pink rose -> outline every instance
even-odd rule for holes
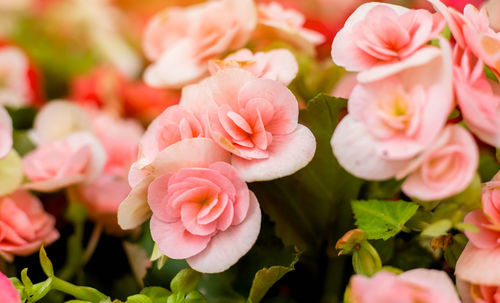
[[[455,52],[458,61],[454,67],[454,84],[458,103],[465,121],[472,132],[477,135],[480,139],[493,146],[500,147],[500,85],[497,83],[487,78],[483,70],[483,62],[472,57],[468,50],[463,52],[462,58],[458,57],[461,50],[456,47]]]
[[[431,269],[414,269],[398,275],[388,272],[380,271],[371,278],[359,275],[351,277],[349,298],[351,302],[362,303],[377,303],[381,302],[388,303],[416,302],[429,303],[459,303],[460,301],[455,290],[453,283],[445,272]]]
[[[33,94],[28,75],[30,68],[30,64],[26,54],[16,47],[12,46],[4,46],[0,48],[0,79],[2,79],[0,90],[0,105],[16,107],[30,104],[33,98],[32,94]]]
[[[144,75],[145,82],[152,86],[178,88],[198,80],[207,73],[207,62],[211,59],[216,59],[226,52],[240,48],[247,43],[256,25],[257,19],[256,9],[252,0],[215,0],[184,8],[174,7],[169,8],[157,14],[149,23],[145,31],[143,46],[147,58],[155,62],[147,68]]]
[[[19,293],[16,289],[12,283],[4,274],[0,272],[0,292],[2,295],[2,299],[4,303],[20,303],[21,301]]]
[[[26,191],[18,190],[10,195],[0,198],[0,254],[6,259],[11,261],[14,256],[26,256],[38,251],[42,245],[48,245],[55,241],[59,237],[59,233],[55,228],[55,218],[44,211],[42,204],[37,198]]]
[[[12,148],[13,143],[12,132],[12,121],[8,113],[4,108],[0,106],[0,159],[6,156]]]
[[[313,157],[316,145],[314,136],[306,126],[298,124],[298,103],[292,92],[280,82],[267,79],[257,79],[249,72],[239,69],[230,69],[221,71],[198,84],[189,86],[184,89],[180,104],[192,112],[202,121],[206,124],[208,134],[219,145],[233,154],[231,163],[247,182],[269,180],[290,175],[307,165]]]
[[[393,177],[398,173],[435,140],[444,126],[453,107],[451,51],[447,42],[442,39],[441,48],[435,58],[426,64],[406,69],[395,75],[373,82],[361,82],[355,86],[349,97],[348,108],[348,115],[341,120],[332,137],[331,144],[335,155],[341,165],[352,174],[363,179],[374,180],[383,180]]]
[[[410,164],[408,168],[398,174],[397,177],[400,178],[410,172],[402,186],[403,192],[409,196],[417,198],[424,201],[444,199],[465,190],[472,181],[477,170],[479,159],[479,151],[474,139],[469,132],[459,125],[452,125],[446,127],[440,136],[429,148]]]
[[[134,228],[147,219],[152,213],[151,226],[152,236],[162,253],[174,259],[186,259],[193,269],[207,273],[224,271],[232,265],[251,248],[259,233],[261,216],[257,200],[233,167],[227,163],[231,156],[211,140],[206,138],[194,138],[180,141],[165,148],[147,168],[151,173],[138,184],[120,206],[118,216],[119,225],[123,228]]]
[[[284,8],[279,2],[270,2],[272,3],[258,5],[258,20],[259,24],[257,34],[259,36],[273,36],[279,39],[292,44],[298,47],[304,51],[313,54],[314,52],[314,47],[323,43],[326,38],[320,33],[304,27],[306,20],[305,16],[301,12],[291,8]]]
[[[349,18],[342,29],[338,33],[333,41],[331,54],[334,62],[349,71],[370,73],[372,78],[380,72],[370,70],[375,67],[389,69],[396,73],[410,64],[414,65],[416,60],[421,64],[432,60],[432,51],[428,50],[427,43],[438,36],[444,26],[444,22],[437,16],[432,14],[426,10],[410,10],[400,6],[376,3],[362,4]]]
[[[83,132],[76,132],[63,139],[40,145],[34,150],[27,154],[23,159],[23,168],[25,175],[33,182],[23,185],[27,188],[39,191],[49,192],[58,190],[67,186],[83,182],[88,183],[92,182],[99,176],[106,161],[106,153],[97,139],[89,133]]]
[[[209,63],[209,70],[212,75],[216,74],[219,70],[231,68],[241,68],[250,72],[258,78],[264,78],[279,81],[288,86],[296,76],[298,72],[298,64],[293,54],[288,49],[276,49],[266,52],[258,52],[254,54],[249,49],[243,49],[228,56],[223,60],[211,60]]]

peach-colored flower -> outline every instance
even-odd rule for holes
[[[4,157],[8,154],[11,149],[13,144],[12,131],[12,121],[8,113],[4,108],[0,106],[0,159]]]
[[[399,6],[371,2],[360,6],[349,18],[342,29],[337,34],[332,45],[332,57],[334,62],[350,71],[375,74],[379,73],[370,70],[375,67],[393,69],[393,73],[401,70],[409,64],[415,65],[415,60],[421,64],[433,59],[432,52],[428,50],[427,43],[438,36],[444,25],[441,18],[425,10],[412,10]]]
[[[276,49],[266,52],[258,52],[254,54],[249,49],[243,49],[230,55],[223,60],[211,60],[209,63],[209,70],[212,75],[216,74],[219,70],[231,68],[241,68],[250,72],[258,78],[264,78],[279,81],[288,86],[296,76],[298,72],[298,64],[293,54],[288,49]]]
[[[0,198],[0,254],[8,260],[12,260],[14,256],[26,256],[38,251],[42,245],[48,245],[55,241],[59,237],[59,233],[55,228],[55,218],[51,215],[44,211],[42,204],[37,198],[26,191],[18,190],[10,195]]]
[[[398,179],[409,174],[402,186],[403,192],[409,196],[417,198],[424,201],[444,199],[465,190],[472,181],[477,170],[479,158],[479,151],[474,139],[469,132],[459,125],[452,125],[445,128],[438,139],[424,152],[410,164],[408,168],[397,174]]]
[[[442,49],[439,55],[427,64],[409,68],[395,75],[373,82],[357,84],[350,95],[348,106],[349,114],[341,120],[334,133],[331,142],[334,153],[340,164],[348,171],[358,177],[371,180],[383,180],[393,177],[407,165],[417,155],[429,146],[437,137],[444,126],[453,107],[451,51],[447,42],[442,40]]]
[[[493,146],[500,147],[500,84],[488,79],[484,73],[483,69],[484,63],[480,60],[473,62],[476,59],[467,51],[463,52],[462,58],[459,58],[460,50],[456,46],[455,53],[457,63],[454,67],[454,83],[458,104],[465,121],[472,132],[477,135],[480,139]]]
[[[18,48],[13,46],[0,47],[0,105],[17,107],[30,104],[33,96],[28,76],[30,65],[29,61],[25,53]]]
[[[289,89],[280,82],[267,79],[258,79],[250,73],[241,69],[229,69],[221,71],[198,84],[184,88],[180,104],[192,112],[202,121],[206,124],[208,134],[216,143],[233,154],[232,164],[246,181],[270,180],[292,174],[309,163],[314,154],[316,145],[314,136],[308,128],[298,123],[298,104],[296,98]]]
[[[85,132],[77,132],[68,136],[63,139],[40,145],[34,150],[23,157],[23,167],[25,174],[31,181],[23,186],[26,188],[47,192],[55,191],[64,187],[82,182],[89,183],[93,181],[99,176],[106,161],[106,153],[97,139],[89,133]]]
[[[488,1],[482,1],[486,3],[484,3],[483,7],[487,10],[490,23],[490,25],[496,32],[500,31],[500,2],[499,2],[495,0],[490,0]],[[477,4],[476,7],[480,7]]]
[[[370,278],[360,275],[356,275],[351,278],[349,298],[351,302],[362,303],[377,303],[381,302],[388,303],[418,302],[427,303],[432,303],[436,302],[445,303],[459,303],[460,301],[451,280],[445,272],[431,269],[415,269],[403,273],[399,275],[393,273],[381,271]]]
[[[12,283],[4,274],[0,272],[0,292],[2,295],[2,299],[4,303],[20,303],[21,301],[19,293],[16,289]]]
[[[258,5],[258,21],[259,23],[257,35],[269,36],[270,35],[294,45],[309,53],[314,53],[314,47],[323,43],[326,38],[320,33],[310,29],[305,28],[304,25],[306,20],[304,16],[301,12],[291,8],[284,8],[279,2],[270,2],[272,3]]]
[[[248,41],[257,21],[257,15],[255,6],[252,0],[215,0],[184,8],[176,7],[170,7],[153,17],[146,29],[143,44],[144,51],[148,59],[155,62],[147,68],[144,75],[145,82],[152,86],[178,88],[198,80],[207,73],[207,64],[210,59],[217,59],[225,52],[240,48]]]
[[[162,150],[152,163],[146,167],[150,174],[138,184],[120,206],[118,216],[119,225],[125,229],[136,227],[148,218],[152,212],[151,227],[152,236],[162,253],[172,258],[179,259],[185,258],[192,268],[201,272],[218,272],[226,270],[251,248],[259,233],[261,216],[257,200],[233,167],[229,165],[230,154],[208,138],[193,138],[179,141]]]

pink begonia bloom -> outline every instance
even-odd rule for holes
[[[10,280],[1,272],[0,273],[0,294],[2,294],[2,302],[5,303],[20,303],[21,301],[19,293]]]
[[[92,134],[85,132],[76,132],[63,139],[40,145],[34,150],[23,157],[23,168],[25,175],[32,181],[23,187],[44,192],[52,192],[73,184],[93,182],[101,173],[106,161],[106,153],[99,141]]]
[[[221,71],[198,84],[184,88],[180,104],[191,111],[202,121],[206,124],[208,134],[220,146],[232,153],[231,163],[247,182],[270,180],[286,176],[292,174],[309,163],[314,155],[316,145],[314,136],[308,128],[298,123],[298,103],[292,92],[280,82],[267,79],[258,79],[250,73],[241,69],[229,69]]]
[[[393,177],[411,162],[412,158],[429,146],[437,137],[444,126],[453,106],[451,51],[447,42],[442,40],[440,54],[427,64],[407,69],[391,77],[374,82],[358,84],[351,93],[348,105],[349,114],[340,121],[332,137],[331,144],[335,155],[341,165],[352,174],[363,179],[374,180],[383,180]]]
[[[463,303],[495,303],[500,302],[500,285],[490,285],[472,284],[457,277],[457,288]]]
[[[424,201],[445,199],[464,190],[472,181],[477,170],[479,159],[479,151],[474,139],[470,133],[464,128],[458,125],[450,125],[444,129],[439,138],[430,146],[404,170],[398,173],[396,177],[401,178],[408,174],[408,176],[402,185],[402,191],[409,196],[417,198]]]
[[[201,272],[219,272],[227,269],[249,250],[257,238],[260,228],[261,215],[257,200],[237,173],[228,163],[231,155],[208,138],[193,138],[179,141],[164,149],[147,168],[151,174],[143,179],[120,205],[118,219],[120,226],[125,229],[134,228],[146,220],[152,213],[151,226],[152,235],[161,252],[169,257],[178,259],[187,258],[187,262],[192,268]]]
[[[4,108],[0,106],[0,159],[4,157],[8,154],[11,149],[13,144],[12,131],[12,121],[8,113]]]
[[[254,54],[249,49],[243,49],[228,56],[223,60],[211,60],[209,63],[209,70],[212,75],[216,74],[219,70],[231,68],[241,68],[250,72],[258,78],[264,78],[279,81],[288,86],[296,76],[298,72],[298,64],[293,54],[288,49],[276,49],[266,52],[258,52]]]
[[[30,68],[29,60],[25,54],[18,48],[11,46],[7,46],[0,48],[0,105],[7,106],[17,107],[29,104],[32,97],[32,93],[27,73]]]
[[[384,76],[380,72],[393,74],[407,67],[425,63],[433,59],[435,53],[427,44],[430,40],[437,38],[444,26],[444,22],[438,15],[434,15],[425,10],[412,10],[399,6],[372,2],[361,5],[349,18],[342,29],[337,34],[332,44],[332,57],[334,62],[349,71],[358,72],[367,73],[366,77],[379,79]],[[372,68],[378,68],[374,72]]]
[[[332,96],[346,99],[350,99],[349,98],[353,90],[356,86],[358,83],[357,78],[357,74],[353,73],[347,73],[338,81],[331,93]]]
[[[171,7],[157,14],[149,23],[145,31],[143,46],[146,55],[148,59],[155,62],[147,68],[144,75],[145,82],[151,86],[160,87],[180,88],[187,84],[195,82],[204,76],[207,72],[207,64],[209,60],[218,58],[226,52],[240,48],[247,43],[257,23],[257,15],[255,5],[252,0],[214,0],[183,8]]]
[[[55,241],[60,236],[56,228],[55,230],[55,218],[44,210],[42,204],[37,197],[26,191],[19,190],[9,195],[0,198],[0,255],[10,261],[12,261],[14,256],[26,256],[38,251],[42,245],[48,245]]]
[[[414,302],[429,303],[459,303],[460,301],[456,292],[452,281],[445,272],[431,269],[415,269],[397,275],[393,273],[383,271],[379,272],[372,277],[367,277],[360,275],[356,275],[351,278],[349,298],[351,302],[362,303],[410,303]]]
[[[496,0],[489,0],[482,6],[487,10],[490,23],[490,26],[496,31],[500,31],[500,2]]]
[[[123,201],[131,191],[127,178],[129,169],[131,165],[135,160],[137,156],[138,144],[143,132],[142,126],[136,120],[116,118],[102,112],[93,112],[91,115],[94,129],[94,133],[106,151],[107,159],[102,174],[93,182],[89,184],[83,184],[78,187],[78,192],[83,203],[88,206],[90,215],[95,221],[103,223],[109,232],[120,231],[117,223],[116,214],[121,201]]]
[[[290,8],[286,9],[279,2],[273,2],[266,4],[259,4],[257,9],[258,13],[258,19],[259,25],[257,34],[271,34],[286,42],[292,43],[292,44],[309,53],[314,53],[314,47],[323,43],[327,39],[324,35],[316,31],[305,28],[304,25],[306,20],[303,14],[299,11]]]
[[[160,152],[169,146],[181,140],[200,137],[205,137],[205,131],[201,122],[190,112],[181,106],[175,105],[167,108],[163,113],[153,120],[140,140],[138,160],[131,167],[129,175],[129,184],[133,187],[137,185],[148,174],[141,169],[152,163]]]
[[[463,52],[462,58],[459,58],[460,49],[455,48],[455,54],[457,63],[454,67],[454,83],[458,104],[465,121],[472,132],[478,136],[483,141],[496,147],[500,147],[500,86],[498,83],[488,79],[485,74],[483,69],[484,65],[480,59],[474,62],[475,58],[471,56],[468,51]]]
[[[30,134],[32,141],[39,145],[48,143],[62,139],[74,132],[85,131],[92,132],[92,122],[87,112],[83,108],[76,104],[68,101],[60,100],[55,100],[44,105],[35,118],[33,129]]]

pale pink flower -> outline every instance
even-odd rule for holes
[[[257,200],[233,167],[229,165],[230,155],[211,140],[206,138],[194,138],[179,141],[164,149],[147,168],[151,174],[142,180],[132,191],[125,201],[120,206],[118,216],[119,224],[124,228],[135,228],[152,214],[151,225],[151,233],[161,252],[171,258],[178,259],[186,259],[189,265],[197,271],[210,273],[224,271],[232,265],[251,248],[259,233],[261,216]]]
[[[18,190],[10,195],[0,198],[0,254],[8,260],[12,261],[14,256],[27,256],[39,250],[42,245],[48,245],[55,241],[59,237],[59,233],[55,228],[55,218],[51,215],[44,211],[42,204],[37,198],[26,191]]]
[[[455,47],[456,64],[454,67],[454,83],[458,104],[465,121],[472,132],[485,142],[494,146],[500,147],[500,86],[498,83],[488,79],[483,70],[484,63],[480,60],[474,62],[475,58],[470,54],[468,50],[464,51],[461,58],[459,57],[461,50]]]
[[[393,273],[382,271],[369,278],[361,275],[356,275],[351,278],[349,298],[351,302],[362,303],[377,303],[381,302],[388,303],[408,303],[412,302],[431,303],[459,303],[460,301],[454,287],[453,283],[445,272],[431,269],[415,269],[397,275]]]
[[[228,56],[223,60],[211,60],[209,63],[209,70],[212,75],[216,74],[219,70],[231,68],[241,68],[250,72],[258,78],[264,78],[279,81],[288,86],[296,76],[298,72],[298,64],[293,54],[288,49],[276,49],[266,52],[258,52],[254,54],[249,49],[243,49]]]
[[[425,63],[433,59],[434,51],[426,44],[431,40],[437,38],[444,25],[441,18],[425,10],[412,10],[399,6],[372,2],[360,6],[349,18],[342,29],[337,34],[332,45],[332,57],[334,62],[349,71],[368,73],[370,78],[375,77],[379,80],[382,76],[379,70],[385,70],[390,69],[392,74],[407,67]],[[373,71],[373,67],[378,67],[377,71]]]
[[[463,303],[495,303],[500,302],[500,285],[490,285],[472,284],[457,277],[457,288],[460,295]]]
[[[89,133],[85,132],[77,132],[68,136],[63,139],[40,145],[34,150],[27,154],[23,159],[23,168],[26,176],[30,179],[31,183],[26,183],[23,187],[40,191],[49,192],[58,190],[67,186],[83,182],[88,183],[92,182],[99,176],[106,161],[106,153],[97,139]]]
[[[286,9],[279,2],[270,2],[272,3],[258,5],[258,19],[259,25],[257,35],[268,35],[275,36],[279,39],[291,43],[305,51],[310,53],[314,53],[314,47],[323,43],[327,39],[322,34],[313,30],[305,28],[304,25],[306,20],[304,16],[301,12],[291,8]]]
[[[207,64],[210,59],[216,59],[228,51],[235,50],[247,43],[257,23],[257,15],[255,6],[252,0],[215,0],[183,8],[171,7],[157,14],[149,23],[146,29],[143,44],[144,51],[148,59],[155,62],[147,68],[144,75],[145,82],[152,86],[178,88],[198,80],[207,73]]]
[[[442,40],[442,51],[431,61],[424,65],[406,69],[396,75],[373,82],[357,84],[350,95],[348,106],[348,115],[343,118],[335,130],[331,142],[334,153],[340,164],[353,175],[367,180],[383,180],[393,177],[407,165],[417,155],[429,146],[437,137],[444,126],[453,107],[451,51],[447,42]]]
[[[16,289],[13,284],[4,274],[0,272],[0,292],[2,295],[2,299],[4,303],[20,303],[21,301],[19,293]]]
[[[32,98],[32,93],[28,76],[28,72],[30,68],[29,60],[25,54],[19,49],[13,46],[5,46],[0,48],[0,105],[7,106],[17,107],[29,104]]]
[[[490,23],[490,25],[496,32],[500,31],[500,2],[496,0],[489,0],[482,6],[487,10]]]
[[[462,127],[458,125],[450,125],[444,129],[439,138],[430,146],[404,170],[397,174],[398,179],[410,173],[402,185],[403,192],[409,196],[417,198],[424,201],[445,199],[464,190],[472,181],[477,170],[479,158],[479,151],[474,139],[470,133]]]
[[[0,106],[0,159],[4,157],[8,154],[11,149],[13,144],[12,131],[12,121],[8,113],[4,108]]]
[[[274,179],[292,174],[309,163],[315,152],[315,138],[308,128],[298,123],[298,103],[292,92],[280,82],[267,79],[257,79],[250,73],[241,69],[228,69],[220,71],[197,85],[192,85],[184,88],[180,104],[191,111],[206,124],[208,134],[216,143],[233,154],[231,163],[246,181],[258,181]]]

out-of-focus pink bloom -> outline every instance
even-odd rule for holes
[[[427,64],[407,69],[395,75],[378,81],[358,84],[351,93],[348,108],[349,114],[341,120],[334,133],[331,142],[334,153],[339,162],[347,171],[361,178],[371,180],[383,180],[393,177],[411,162],[412,158],[428,147],[437,137],[444,126],[453,106],[451,51],[447,43],[443,40],[441,53]]]
[[[477,7],[480,7],[483,2],[484,4],[485,0],[443,0],[443,3],[448,6],[452,7],[459,11],[463,11],[464,7],[468,4],[471,4]]]
[[[425,10],[412,10],[399,6],[376,3],[367,3],[359,7],[349,18],[346,22],[343,29],[338,32],[332,44],[332,57],[334,62],[350,71],[358,72],[369,71],[375,67],[382,67],[398,72],[409,64],[415,65],[415,60],[421,64],[432,60],[434,54],[427,43],[438,36],[444,25],[443,20],[437,15],[433,15]],[[379,72],[370,71],[374,74],[379,74]]]
[[[306,20],[304,16],[301,12],[291,8],[284,8],[279,2],[270,2],[272,3],[258,5],[258,19],[259,25],[257,35],[262,36],[273,36],[292,44],[307,52],[312,53],[314,52],[314,46],[320,45],[325,41],[325,37],[320,33],[310,29],[305,28],[304,25]]]
[[[204,76],[207,72],[207,64],[209,60],[218,58],[225,52],[238,49],[247,43],[257,23],[256,9],[252,0],[218,0],[203,3],[185,8],[171,7],[159,13],[152,19],[147,27],[144,35],[143,46],[147,58],[155,62],[147,68],[144,75],[145,83],[155,87],[162,87],[179,88],[187,84],[192,83]]]
[[[142,126],[135,121],[116,118],[101,112],[91,112],[94,133],[106,151],[107,159],[102,174],[93,182],[89,184],[83,184],[78,187],[78,191],[82,202],[88,206],[91,217],[95,220],[104,224],[109,232],[120,231],[117,222],[116,215],[119,205],[127,196],[130,192],[131,188],[128,183],[127,177],[130,166],[136,160],[139,141],[143,132]]]
[[[415,269],[403,273],[399,275],[392,273],[381,271],[370,278],[360,275],[356,275],[351,278],[349,298],[351,302],[362,303],[377,303],[381,302],[388,303],[418,302],[427,303],[432,303],[436,302],[445,303],[459,303],[460,301],[454,287],[453,283],[445,272],[431,269]]]
[[[16,107],[29,105],[33,103],[35,97],[30,82],[30,63],[28,58],[24,52],[16,47],[7,45],[0,47],[0,105]]]
[[[231,68],[241,68],[250,72],[258,78],[264,78],[279,81],[288,86],[296,76],[298,72],[298,64],[293,54],[288,49],[276,49],[266,52],[258,52],[254,54],[249,49],[243,49],[230,55],[223,60],[211,60],[209,63],[209,70],[212,75],[216,74],[219,70]]]
[[[460,295],[463,303],[495,303],[500,302],[500,285],[490,285],[472,284],[461,279],[457,277],[457,288]]]
[[[152,182],[148,191],[148,202],[153,213],[151,221],[151,233],[161,252],[172,259],[187,259],[188,264],[194,269],[201,272],[222,272],[238,261],[251,247],[259,234],[261,217],[258,203],[254,194],[249,191],[246,184],[230,164],[223,162],[217,162],[201,168],[183,168],[175,172],[162,175]]]
[[[21,301],[19,293],[16,289],[12,283],[4,274],[0,272],[0,292],[2,295],[2,299],[4,303],[20,303]]]
[[[232,164],[246,181],[257,181],[274,179],[292,174],[309,163],[314,154],[316,145],[314,136],[307,127],[298,124],[298,104],[296,98],[289,89],[280,82],[267,79],[257,79],[250,73],[241,69],[229,69],[221,71],[199,84],[189,86],[184,89],[180,105],[191,111],[202,121],[206,124],[208,134],[216,143],[233,154]]]
[[[40,145],[33,151],[27,154],[23,159],[23,170],[31,182],[24,185],[27,188],[45,192],[55,191],[70,185],[77,184],[82,182],[89,183],[94,181],[101,173],[106,161],[106,153],[99,141],[91,134],[86,132],[77,132],[68,136],[63,139]]]
[[[350,96],[353,90],[356,86],[358,83],[357,79],[357,75],[353,73],[349,73],[342,76],[342,77],[336,84],[331,94],[333,96],[341,98],[348,99]]]
[[[487,11],[489,17],[490,25],[496,32],[500,31],[500,2],[499,2],[495,0],[490,0],[488,1],[480,1],[482,2],[486,2],[483,6]],[[480,5],[476,5],[477,8]]]
[[[409,196],[417,198],[424,201],[444,199],[465,190],[472,181],[478,167],[479,151],[474,139],[469,132],[459,125],[452,125],[446,127],[438,139],[423,153],[409,165],[409,167],[397,175],[398,179],[410,172],[402,187],[403,192]]]
[[[59,237],[59,233],[55,228],[55,218],[44,211],[42,204],[37,198],[26,191],[18,190],[10,195],[0,198],[0,254],[6,259],[11,261],[14,256],[26,256],[38,251],[42,245],[48,245],[55,241]]]
[[[484,73],[483,63],[480,59],[474,62],[475,58],[466,50],[460,59],[459,55],[460,51],[457,46],[455,50],[456,61],[458,61],[454,67],[454,83],[458,104],[465,121],[472,132],[478,136],[483,141],[496,147],[500,147],[500,84],[488,79]]]
[[[4,157],[8,154],[11,149],[13,144],[12,131],[12,121],[7,111],[0,105],[0,159]]]

